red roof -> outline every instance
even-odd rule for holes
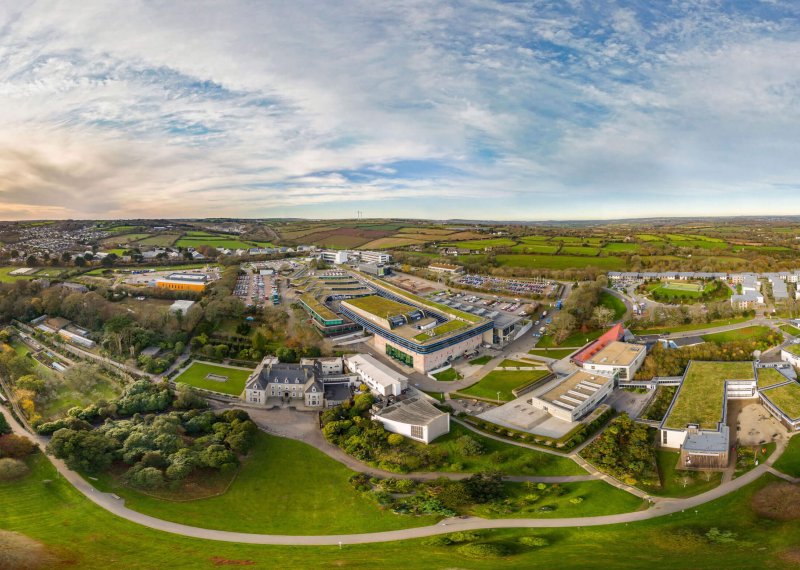
[[[588,345],[574,356],[572,360],[580,364],[591,358],[600,351],[611,343],[622,339],[624,335],[624,328],[622,324],[617,324],[598,338],[598,339]]]

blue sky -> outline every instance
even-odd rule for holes
[[[370,217],[464,218],[525,220],[707,215],[800,214],[800,4],[791,1],[495,2],[370,1],[356,2],[92,2],[11,1],[0,3],[0,218],[187,217],[354,217],[357,209]]]

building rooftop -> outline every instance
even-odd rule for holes
[[[761,392],[766,397],[788,417],[793,420],[800,419],[800,384],[794,381],[766,389]]]
[[[359,354],[346,357],[348,364],[356,367],[371,377],[380,384],[387,386],[396,381],[407,382],[407,377],[379,361],[370,355],[364,354]]]
[[[784,383],[791,380],[785,376],[778,370],[770,367],[771,368],[757,368],[757,385],[759,389],[763,389],[772,386]]]
[[[396,403],[381,410],[373,415],[377,417],[410,425],[425,426],[447,413],[441,411],[420,396],[416,396]]]
[[[566,377],[563,381],[553,388],[538,396],[539,399],[546,401],[565,409],[571,411],[589,398],[603,386],[612,380],[611,378],[595,374],[591,374],[583,370],[579,370]]]
[[[604,365],[628,366],[647,349],[644,345],[631,344],[618,341],[613,341],[584,361],[585,364]]]
[[[419,310],[415,307],[408,305],[383,297],[376,295],[371,295],[362,297],[349,299],[346,302],[350,305],[384,319],[393,316],[405,315]]]
[[[690,424],[697,424],[701,429],[716,430],[724,415],[725,385],[726,380],[755,380],[753,362],[712,362],[690,361],[684,375],[683,381],[663,422],[663,427],[670,429],[684,429]]]
[[[697,453],[712,452],[723,453],[728,450],[729,442],[729,429],[726,424],[718,431],[712,431],[690,432],[685,439],[682,447],[685,451]]]

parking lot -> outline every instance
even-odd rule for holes
[[[555,297],[559,289],[559,285],[556,281],[540,280],[529,280],[508,279],[490,276],[476,275],[467,274],[458,279],[456,283],[478,288],[510,294],[517,294],[549,296]]]

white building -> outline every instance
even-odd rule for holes
[[[462,266],[440,263],[432,263],[428,266],[428,270],[433,272],[447,274],[458,274],[463,273],[464,270]]]
[[[800,367],[800,345],[796,344],[792,344],[782,348],[780,354],[781,360],[788,363],[797,368]]]
[[[390,254],[382,252],[370,251],[359,251],[358,254],[362,262],[368,263],[383,264],[387,264],[391,262],[392,258]]]
[[[582,365],[583,369],[588,372],[612,377],[618,374],[620,380],[632,380],[635,374],[643,363],[646,355],[646,346],[615,341],[602,348],[594,354],[583,360]]]
[[[547,389],[544,393],[532,398],[529,402],[533,407],[540,409],[559,419],[569,422],[575,422],[596,408],[607,395],[613,390],[614,382],[613,378],[598,374],[593,374],[583,370],[579,370],[562,379],[555,385]]]
[[[185,300],[176,300],[169,308],[169,313],[176,313],[180,310],[183,315],[186,315],[189,309],[194,305],[195,301]]]
[[[320,259],[326,263],[341,264],[347,263],[348,259],[349,259],[348,252],[341,250],[331,251],[321,251],[319,254]]]
[[[436,408],[421,396],[417,396],[396,403],[373,413],[372,418],[382,424],[387,431],[393,432],[427,444],[442,435],[449,433],[450,423],[450,415]]]
[[[361,354],[357,355],[349,356],[345,359],[349,371],[359,376],[363,383],[367,385],[373,393],[382,396],[396,396],[401,394],[408,386],[408,379],[400,373],[393,370],[370,355]]]

